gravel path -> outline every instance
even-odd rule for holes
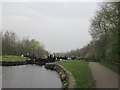
[[[94,62],[91,62],[88,64],[92,74],[93,78],[95,82],[95,88],[118,88],[118,74],[103,66],[98,63]]]

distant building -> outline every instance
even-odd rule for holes
[[[52,54],[57,57],[61,54],[58,53],[54,53]]]

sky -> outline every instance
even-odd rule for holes
[[[77,48],[81,48],[88,44],[91,40],[91,37],[89,33],[90,23],[91,17],[92,19],[95,14],[95,13],[98,8],[98,2],[6,2],[2,3],[2,30],[4,31],[8,30],[10,31],[14,31],[19,37],[20,38],[26,37],[30,39],[34,39],[33,38],[39,41],[43,44],[44,44],[46,51],[47,49],[50,53],[57,52],[64,52],[77,49]]]

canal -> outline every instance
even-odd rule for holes
[[[2,88],[61,88],[62,84],[58,74],[57,73],[57,72],[49,70],[48,71],[45,67],[44,69],[44,66],[30,65],[22,65],[20,66],[7,66],[9,67],[3,66],[2,69]]]

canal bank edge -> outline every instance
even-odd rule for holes
[[[75,88],[76,82],[72,74],[73,73],[71,73],[62,66],[57,64],[49,64],[51,63],[47,64],[46,63],[45,68],[48,69],[55,70],[59,75],[62,82],[62,88]]]
[[[0,61],[0,66],[14,66],[23,65],[32,64],[41,65],[45,65],[47,63],[43,62],[36,62],[31,60],[28,60],[24,61]]]

